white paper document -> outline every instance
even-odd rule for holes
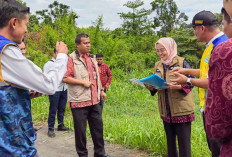
[[[139,79],[135,78],[131,78],[133,79],[128,79],[131,81],[138,84],[143,87],[145,87],[144,83],[140,82]]]

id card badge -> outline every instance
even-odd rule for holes
[[[94,71],[93,74],[93,79],[97,79],[96,71]]]

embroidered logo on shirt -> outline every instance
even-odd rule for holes
[[[179,65],[174,65],[176,66],[170,66],[169,69],[170,70],[174,69],[175,67],[179,67]]]

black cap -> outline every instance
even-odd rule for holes
[[[186,26],[186,28],[190,28],[191,27],[203,25],[208,26],[212,25],[219,24],[219,23],[216,16],[211,12],[209,11],[204,11],[206,10],[202,11],[196,14],[193,18],[192,23]]]

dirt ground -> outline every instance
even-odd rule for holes
[[[47,135],[47,130],[48,130],[47,126],[44,126],[38,130],[37,133],[37,139],[35,143],[35,145],[38,151],[39,156],[42,157],[78,157],[78,156],[75,150],[74,132],[72,131],[68,132],[64,132],[58,131],[55,130],[56,136],[55,138],[49,138]],[[105,142],[105,147],[106,153],[110,155],[110,157],[148,157],[147,153],[136,150],[134,150],[128,149],[120,145],[109,143],[110,142]],[[87,144],[88,149],[89,157],[93,157],[93,144],[91,140],[89,140]]]

